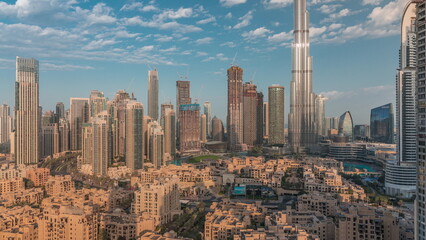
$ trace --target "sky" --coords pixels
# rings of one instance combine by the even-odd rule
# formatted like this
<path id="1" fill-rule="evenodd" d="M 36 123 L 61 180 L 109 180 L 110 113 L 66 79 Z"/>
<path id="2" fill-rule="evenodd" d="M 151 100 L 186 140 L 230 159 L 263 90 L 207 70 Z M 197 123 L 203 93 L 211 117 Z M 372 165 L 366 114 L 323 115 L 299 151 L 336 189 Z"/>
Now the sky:
<path id="1" fill-rule="evenodd" d="M 64 102 L 68 108 L 70 97 L 88 97 L 92 89 L 100 90 L 111 100 L 116 91 L 123 89 L 133 94 L 147 107 L 147 71 L 156 68 L 159 73 L 159 102 L 175 102 L 175 81 L 183 78 L 191 81 L 191 97 L 201 103 L 208 101 L 212 102 L 212 114 L 226 121 L 227 87 L 226 69 L 233 64 L 244 68 L 243 82 L 253 81 L 267 97 L 267 87 L 273 84 L 279 84 L 285 87 L 286 103 L 285 112 L 288 113 L 291 75 L 291 44 L 293 40 L 293 0 L 187 0 L 183 1 L 159 0 L 108 0 L 104 1 L 84 0 L 28 0 L 0 1 L 0 102 L 14 105 L 15 57 L 37 58 L 40 62 L 40 103 L 45 111 L 55 109 L 56 102 Z M 327 97 L 326 116 L 338 116 L 350 110 L 355 124 L 369 123 L 370 109 L 395 101 L 395 76 L 398 65 L 398 51 L 400 47 L 400 23 L 406 0 L 307 0 L 310 17 L 311 54 L 313 58 L 313 81 L 314 91 Z"/>

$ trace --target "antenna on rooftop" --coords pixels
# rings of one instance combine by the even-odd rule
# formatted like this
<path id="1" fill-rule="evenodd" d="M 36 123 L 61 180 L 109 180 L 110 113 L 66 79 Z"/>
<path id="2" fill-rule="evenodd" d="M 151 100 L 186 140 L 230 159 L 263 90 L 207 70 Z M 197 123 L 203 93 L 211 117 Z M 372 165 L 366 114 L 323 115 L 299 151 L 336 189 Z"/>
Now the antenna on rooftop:
<path id="1" fill-rule="evenodd" d="M 238 54 L 238 51 L 237 51 L 234 56 L 232 61 L 231 66 L 234 66 L 235 61 Z"/>
<path id="2" fill-rule="evenodd" d="M 253 84 L 256 74 L 256 70 L 255 70 L 251 79 L 250 83 Z"/>

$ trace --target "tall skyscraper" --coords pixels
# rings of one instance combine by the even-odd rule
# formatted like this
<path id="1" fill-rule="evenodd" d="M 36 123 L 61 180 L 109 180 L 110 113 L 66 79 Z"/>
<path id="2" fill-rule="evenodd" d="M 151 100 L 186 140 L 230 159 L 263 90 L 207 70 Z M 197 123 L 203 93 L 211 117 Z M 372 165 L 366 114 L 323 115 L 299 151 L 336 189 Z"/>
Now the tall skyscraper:
<path id="1" fill-rule="evenodd" d="M 176 116 L 175 111 L 171 108 L 166 108 L 165 111 L 163 119 L 163 123 L 162 127 L 164 131 L 164 143 L 165 159 L 169 160 L 173 159 L 176 153 Z"/>
<path id="2" fill-rule="evenodd" d="M 269 117 L 269 126 L 268 143 L 271 145 L 280 144 L 284 144 L 285 139 L 284 138 L 284 87 L 277 85 L 273 85 L 268 87 L 268 95 Z"/>
<path id="3" fill-rule="evenodd" d="M 42 157 L 52 156 L 54 154 L 59 152 L 59 130 L 58 125 L 57 116 L 54 112 L 50 111 L 46 112 L 45 112 L 42 118 L 41 137 L 41 151 Z"/>
<path id="4" fill-rule="evenodd" d="M 62 102 L 58 102 L 56 105 L 56 113 L 58 118 L 61 119 L 59 118 L 64 118 L 65 116 L 65 110 L 64 103 Z"/>
<path id="5" fill-rule="evenodd" d="M 148 116 L 145 115 L 143 118 L 143 149 L 144 159 L 148 160 L 149 158 L 149 152 L 150 138 L 150 134 L 149 127 L 151 122 L 153 122 L 152 118 Z"/>
<path id="6" fill-rule="evenodd" d="M 106 176 L 107 172 L 108 165 L 111 163 L 112 159 L 111 136 L 110 126 L 108 113 L 105 111 L 92 118 L 91 122 L 92 132 L 90 141 L 92 142 L 92 150 L 91 154 L 92 164 L 92 168 L 94 175 L 102 176 Z"/>
<path id="7" fill-rule="evenodd" d="M 16 60 L 16 78 L 15 101 L 15 121 L 16 137 L 15 141 L 16 159 L 17 164 L 34 164 L 38 162 L 40 155 L 40 148 L 39 144 L 40 138 L 40 131 L 41 119 L 39 108 L 39 64 L 37 60 L 33 59 L 28 59 L 17 57 Z"/>
<path id="8" fill-rule="evenodd" d="M 364 141 L 368 139 L 369 137 L 370 130 L 370 126 L 367 124 L 361 124 L 359 125 L 355 125 L 354 128 L 354 140 L 364 140 Z"/>
<path id="9" fill-rule="evenodd" d="M 203 106 L 204 108 L 204 114 L 206 115 L 207 127 L 206 132 L 207 130 L 207 137 L 210 137 L 211 135 L 211 122 L 212 118 L 211 113 L 211 103 L 207 101 L 208 102 L 205 102 Z"/>
<path id="10" fill-rule="evenodd" d="M 269 129 L 269 109 L 268 102 L 264 102 L 263 105 L 263 135 L 264 139 L 268 139 Z"/>
<path id="11" fill-rule="evenodd" d="M 227 119 L 228 149 L 231 151 L 241 151 L 243 142 L 243 110 L 242 97 L 243 89 L 242 85 L 243 73 L 243 69 L 237 66 L 232 66 L 227 70 L 228 82 L 228 108 Z"/>
<path id="12" fill-rule="evenodd" d="M 264 134 L 264 124 L 263 122 L 264 116 L 263 117 L 264 112 L 264 96 L 262 92 L 258 92 L 257 95 L 257 108 L 256 106 L 257 111 L 256 130 L 256 142 L 258 145 L 262 145 L 263 144 Z"/>
<path id="13" fill-rule="evenodd" d="M 190 89 L 190 81 L 185 81 L 179 80 L 181 81 L 176 81 L 176 128 L 176 133 L 177 145 L 180 146 L 180 106 L 184 104 L 191 104 Z"/>
<path id="14" fill-rule="evenodd" d="M 89 122 L 89 98 L 71 98 L 70 101 L 70 150 L 82 150 L 82 135 L 81 137 L 82 132 L 83 124 Z"/>
<path id="15" fill-rule="evenodd" d="M 10 136 L 12 129 L 12 119 L 10 113 L 10 108 L 8 105 L 4 104 L 0 105 L 0 144 L 6 143 L 10 141 Z"/>
<path id="16" fill-rule="evenodd" d="M 250 149 L 251 148 L 256 145 L 257 141 L 257 103 L 258 105 L 257 99 L 258 95 L 257 90 L 257 86 L 249 82 L 243 84 L 243 143 L 247 145 Z"/>
<path id="17" fill-rule="evenodd" d="M 417 180 L 416 173 L 416 164 L 417 156 L 416 151 L 417 147 L 416 110 L 416 61 L 417 57 L 416 40 L 416 3 L 411 3 L 406 6 L 401 24 L 401 32 L 400 65 L 397 72 L 396 81 L 396 132 L 397 160 L 395 163 L 387 162 L 385 170 L 385 190 L 388 195 L 399 196 L 410 198 L 416 193 L 416 184 Z"/>
<path id="18" fill-rule="evenodd" d="M 341 134 L 347 137 L 349 142 L 352 142 L 353 140 L 353 120 L 350 112 L 348 111 L 347 111 L 343 114 L 342 114 L 339 120 L 339 126 L 338 130 L 339 134 Z"/>
<path id="19" fill-rule="evenodd" d="M 173 104 L 169 103 L 165 103 L 161 104 L 161 114 L 160 123 L 163 128 L 164 126 L 164 120 L 165 114 L 168 108 L 169 109 L 174 109 L 174 108 Z"/>
<path id="20" fill-rule="evenodd" d="M 125 155 L 126 130 L 125 125 L 125 116 L 127 103 L 130 101 L 130 96 L 127 92 L 123 90 L 119 90 L 116 94 L 112 102 L 113 103 L 109 103 L 109 109 L 110 115 L 113 120 L 112 124 L 113 126 L 113 143 L 114 141 L 113 148 L 113 156 L 119 156 L 124 157 Z"/>
<path id="21" fill-rule="evenodd" d="M 309 14 L 306 8 L 306 0 L 294 0 L 294 41 L 292 45 L 292 75 L 290 99 L 289 130 L 289 142 L 294 152 L 304 151 L 305 148 L 310 148 L 315 146 L 317 142 L 315 123 L 315 95 L 312 89 L 312 58 L 309 54 Z"/>
<path id="22" fill-rule="evenodd" d="M 68 120 L 65 118 L 60 118 L 59 121 L 58 125 L 59 137 L 59 152 L 69 151 L 70 133 L 70 128 Z"/>
<path id="23" fill-rule="evenodd" d="M 201 151 L 200 133 L 201 129 L 200 122 L 201 124 L 200 115 L 200 108 L 199 104 L 184 104 L 180 106 L 180 123 L 179 121 L 180 127 L 179 126 L 180 136 L 180 143 L 179 147 L 181 154 L 185 154 L 196 153 Z"/>
<path id="24" fill-rule="evenodd" d="M 142 169 L 144 160 L 143 147 L 143 104 L 131 99 L 126 106 L 126 121 L 125 125 L 126 129 L 125 147 L 126 149 L 125 154 L 126 166 L 131 169 L 134 170 Z"/>
<path id="25" fill-rule="evenodd" d="M 158 113 L 159 109 L 159 100 L 158 94 L 159 88 L 158 71 L 155 69 L 148 72 L 148 114 L 151 118 L 155 120 L 159 120 L 158 117 L 159 117 Z"/>
<path id="26" fill-rule="evenodd" d="M 326 97 L 320 94 L 321 95 L 317 95 L 315 99 L 315 117 L 317 125 L 317 135 L 320 136 L 324 136 L 326 135 L 325 122 L 325 102 L 327 99 Z"/>
<path id="27" fill-rule="evenodd" d="M 223 132 L 224 131 L 223 126 L 222 120 L 221 120 L 215 116 L 212 120 L 212 135 L 213 141 L 224 141 Z"/>
<path id="28" fill-rule="evenodd" d="M 370 135 L 373 141 L 385 143 L 390 143 L 388 144 L 394 143 L 394 117 L 393 104 L 390 103 L 385 105 L 375 108 L 371 110 L 370 121 Z"/>
<path id="29" fill-rule="evenodd" d="M 164 162 L 164 155 L 165 151 L 164 146 L 164 134 L 163 130 L 160 125 L 157 121 L 153 121 L 148 124 L 149 144 L 149 146 L 148 153 L 150 161 L 154 164 L 154 168 L 158 169 L 162 167 L 165 163 Z"/>
<path id="30" fill-rule="evenodd" d="M 90 96 L 89 100 L 90 116 L 92 117 L 96 116 L 107 109 L 106 101 L 107 101 L 104 95 L 104 93 L 97 90 L 92 90 Z"/>
<path id="31" fill-rule="evenodd" d="M 416 68 L 417 72 L 417 89 L 416 93 L 417 105 L 417 177 L 417 196 L 416 196 L 414 209 L 415 213 L 415 240 L 426 240 L 426 113 L 426 93 L 424 90 L 426 87 L 426 58 L 425 54 L 418 54 L 417 64 Z M 423 1 L 417 1 L 416 18 L 416 37 L 418 40 L 420 36 L 424 37 L 426 33 L 426 23 L 425 19 L 426 11 L 426 3 Z M 417 52 L 423 51 L 426 47 L 425 41 L 417 41 Z"/>
<path id="32" fill-rule="evenodd" d="M 202 114 L 200 118 L 200 139 L 201 143 L 206 143 L 207 141 L 207 119 L 206 114 Z"/>

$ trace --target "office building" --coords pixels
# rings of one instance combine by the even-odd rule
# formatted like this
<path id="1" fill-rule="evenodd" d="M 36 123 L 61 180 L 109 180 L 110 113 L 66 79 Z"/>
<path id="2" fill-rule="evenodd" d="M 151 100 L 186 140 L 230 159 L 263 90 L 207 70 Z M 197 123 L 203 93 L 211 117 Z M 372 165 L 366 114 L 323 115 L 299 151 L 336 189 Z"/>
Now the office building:
<path id="1" fill-rule="evenodd" d="M 154 70 L 148 71 L 148 116 L 155 120 L 159 120 L 159 113 L 158 115 L 159 107 L 159 95 L 158 97 L 159 85 L 158 72 L 155 68 Z"/>
<path id="2" fill-rule="evenodd" d="M 248 82 L 243 84 L 243 143 L 247 145 L 250 149 L 257 144 L 257 104 L 258 104 L 257 97 L 258 97 L 257 88 L 255 84 Z"/>
<path id="3" fill-rule="evenodd" d="M 7 105 L 6 104 L 2 104 L 1 106 L 0 104 L 0 144 L 7 143 L 10 141 L 10 134 L 12 131 L 12 119 L 10 113 L 10 107 Z"/>
<path id="4" fill-rule="evenodd" d="M 41 151 L 42 157 L 52 156 L 52 155 L 57 153 L 60 152 L 60 144 L 59 127 L 56 118 L 57 115 L 50 111 L 46 112 L 45 112 L 42 118 L 41 137 L 42 141 L 41 142 Z"/>
<path id="5" fill-rule="evenodd" d="M 83 125 L 89 121 L 89 98 L 71 98 L 70 101 L 70 150 L 82 150 L 82 141 L 81 143 L 82 135 L 81 137 Z"/>
<path id="6" fill-rule="evenodd" d="M 180 125 L 180 106 L 184 104 L 191 104 L 190 89 L 190 81 L 185 81 L 179 80 L 181 81 L 176 81 L 176 130 L 177 146 L 181 145 L 180 144 L 180 129 L 179 131 Z"/>
<path id="7" fill-rule="evenodd" d="M 15 99 L 15 146 L 16 162 L 19 164 L 37 164 L 41 154 L 40 151 L 40 135 L 41 119 L 39 105 L 39 64 L 37 60 L 18 57 L 16 59 L 16 76 Z"/>
<path id="8" fill-rule="evenodd" d="M 126 166 L 131 169 L 134 170 L 142 169 L 144 160 L 143 159 L 144 154 L 143 153 L 143 104 L 131 99 L 126 106 L 126 135 L 125 143 L 126 149 L 125 156 Z"/>
<path id="9" fill-rule="evenodd" d="M 207 137 L 211 137 L 212 126 L 211 125 L 212 118 L 211 111 L 211 103 L 207 101 L 208 102 L 205 102 L 203 106 L 204 108 L 204 114 L 206 115 L 207 127 Z"/>
<path id="10" fill-rule="evenodd" d="M 359 125 L 355 125 L 354 128 L 354 140 L 364 140 L 362 141 L 368 140 L 368 139 L 370 135 L 370 126 L 367 124 L 361 124 Z"/>
<path id="11" fill-rule="evenodd" d="M 172 108 L 168 108 L 166 109 L 165 110 L 164 117 L 162 118 L 163 122 L 162 129 L 163 127 L 164 133 L 164 145 L 165 159 L 170 160 L 171 160 L 175 157 L 176 153 L 176 116 L 175 112 Z"/>
<path id="12" fill-rule="evenodd" d="M 59 121 L 58 125 L 59 139 L 59 152 L 69 151 L 70 137 L 70 128 L 68 120 L 65 118 L 60 118 Z"/>
<path id="13" fill-rule="evenodd" d="M 353 140 L 353 120 L 350 112 L 348 111 L 347 111 L 343 114 L 342 114 L 339 120 L 339 126 L 338 131 L 339 135 L 345 136 L 349 142 L 352 142 Z"/>
<path id="14" fill-rule="evenodd" d="M 273 145 L 280 145 L 284 144 L 285 139 L 284 138 L 284 87 L 277 85 L 273 85 L 268 88 L 268 96 L 269 118 L 268 116 L 269 122 L 268 144 Z"/>
<path id="15" fill-rule="evenodd" d="M 264 118 L 263 113 L 264 115 L 264 96 L 262 92 L 258 92 L 257 95 L 257 105 L 256 109 L 257 113 L 256 126 L 256 142 L 258 145 L 262 145 L 263 144 L 264 134 L 264 124 L 263 122 Z"/>
<path id="16" fill-rule="evenodd" d="M 158 169 L 165 165 L 164 159 L 165 155 L 164 140 L 164 132 L 160 125 L 157 121 L 153 121 L 148 124 L 149 145 L 148 150 L 149 161 L 150 160 L 153 164 L 154 168 Z"/>
<path id="17" fill-rule="evenodd" d="M 200 139 L 201 143 L 206 143 L 207 141 L 207 119 L 206 114 L 202 114 L 200 118 Z"/>
<path id="18" fill-rule="evenodd" d="M 263 105 L 263 137 L 264 139 L 268 139 L 269 129 L 269 109 L 268 102 L 264 102 Z"/>
<path id="19" fill-rule="evenodd" d="M 390 103 L 385 105 L 375 108 L 371 110 L 370 121 L 370 136 L 372 140 L 376 142 L 389 143 L 389 144 L 394 143 L 394 119 L 393 104 Z"/>
<path id="20" fill-rule="evenodd" d="M 90 95 L 89 102 L 90 116 L 92 117 L 96 116 L 100 113 L 108 109 L 106 104 L 107 100 L 104 95 L 104 93 L 97 90 L 92 90 Z"/>
<path id="21" fill-rule="evenodd" d="M 290 98 L 289 129 L 288 127 L 289 142 L 293 152 L 302 152 L 317 145 L 317 135 L 315 119 L 315 95 L 312 89 L 312 58 L 309 53 L 309 14 L 306 8 L 306 0 L 294 0 L 294 41 L 292 45 L 292 76 Z"/>
<path id="22" fill-rule="evenodd" d="M 243 69 L 237 66 L 232 66 L 227 70 L 228 82 L 228 92 L 227 115 L 227 123 L 228 149 L 232 152 L 237 152 L 242 150 L 243 138 L 243 107 L 242 98 L 243 88 L 242 84 L 243 74 Z"/>
<path id="23" fill-rule="evenodd" d="M 221 120 L 215 116 L 212 120 L 212 135 L 213 141 L 224 141 L 223 125 L 222 120 Z"/>
<path id="24" fill-rule="evenodd" d="M 200 132 L 201 131 L 200 108 L 199 104 L 184 104 L 179 106 L 180 117 L 179 128 L 180 142 L 179 149 L 181 154 L 185 154 L 196 153 L 201 151 Z"/>
<path id="25" fill-rule="evenodd" d="M 63 102 L 58 102 L 56 105 L 56 112 L 55 112 L 58 118 L 61 119 L 59 118 L 64 118 L 65 116 L 65 107 Z"/>
<path id="26" fill-rule="evenodd" d="M 396 138 L 397 162 L 387 162 L 385 170 L 385 190 L 388 195 L 399 196 L 410 198 L 416 194 L 416 183 L 417 179 L 416 172 L 417 151 L 416 106 L 416 61 L 417 57 L 416 40 L 416 3 L 411 3 L 406 6 L 401 24 L 401 31 L 400 64 L 396 78 Z"/>
<path id="27" fill-rule="evenodd" d="M 126 130 L 125 121 L 126 123 L 126 107 L 129 100 L 130 102 L 130 96 L 127 92 L 123 90 L 118 90 L 113 100 L 109 104 L 109 109 L 108 111 L 112 120 L 113 132 L 112 131 L 113 137 L 113 157 L 117 156 L 124 157 L 125 155 Z"/>
<path id="28" fill-rule="evenodd" d="M 320 94 L 321 95 L 317 95 L 315 99 L 315 116 L 317 127 L 317 135 L 320 136 L 326 136 L 327 133 L 325 124 L 326 126 L 325 109 L 325 101 L 328 100 L 326 97 Z"/>

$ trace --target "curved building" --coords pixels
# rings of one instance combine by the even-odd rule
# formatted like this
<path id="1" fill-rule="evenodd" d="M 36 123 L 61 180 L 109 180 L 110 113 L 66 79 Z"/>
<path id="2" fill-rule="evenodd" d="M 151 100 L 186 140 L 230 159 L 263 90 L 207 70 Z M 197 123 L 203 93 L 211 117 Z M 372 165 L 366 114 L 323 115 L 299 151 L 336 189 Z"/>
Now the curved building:
<path id="1" fill-rule="evenodd" d="M 394 119 L 393 104 L 390 103 L 385 105 L 375 108 L 371 110 L 370 121 L 370 136 L 373 141 L 378 142 L 391 144 L 394 143 Z"/>
<path id="2" fill-rule="evenodd" d="M 340 116 L 339 123 L 339 134 L 343 134 L 344 136 L 348 137 L 348 141 L 351 142 L 353 141 L 353 122 L 351 114 L 349 111 L 347 111 L 342 115 Z"/>

